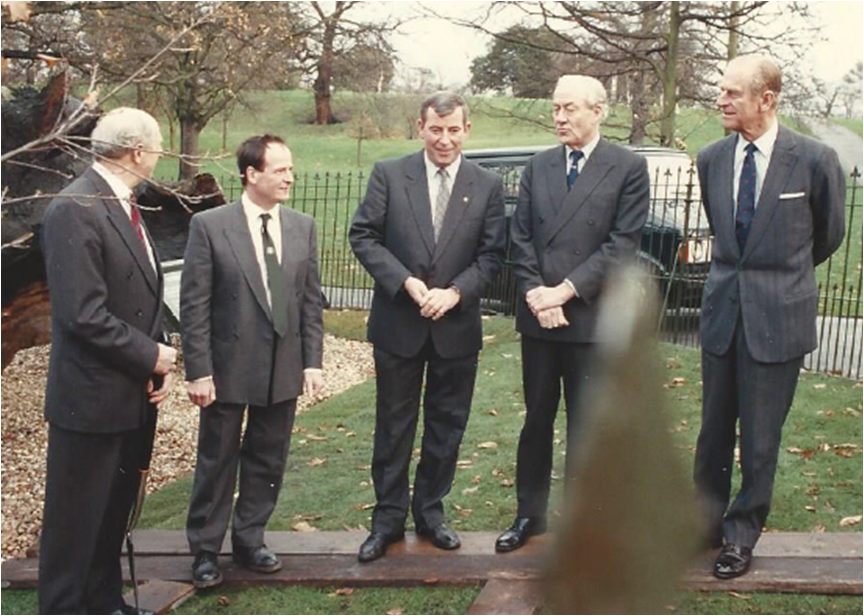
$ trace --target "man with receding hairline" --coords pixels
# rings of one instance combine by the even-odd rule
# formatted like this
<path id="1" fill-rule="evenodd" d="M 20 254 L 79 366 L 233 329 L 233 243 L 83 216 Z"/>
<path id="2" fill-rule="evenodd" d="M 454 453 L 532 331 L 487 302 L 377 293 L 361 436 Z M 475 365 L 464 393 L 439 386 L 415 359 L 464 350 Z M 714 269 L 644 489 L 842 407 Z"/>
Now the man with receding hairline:
<path id="1" fill-rule="evenodd" d="M 170 394 L 176 352 L 165 338 L 162 305 L 164 281 L 158 257 L 136 205 L 133 189 L 150 178 L 161 153 L 162 139 L 158 121 L 142 110 L 120 107 L 102 116 L 91 136 L 95 163 L 50 203 L 43 222 L 42 241 L 52 314 L 52 342 L 45 401 L 45 417 L 49 425 L 47 471 L 39 566 L 39 614 L 136 614 L 136 608 L 125 604 L 122 595 L 121 548 L 130 512 L 137 496 L 142 469 L 149 468 L 158 405 Z"/>
<path id="2" fill-rule="evenodd" d="M 709 546 L 721 549 L 712 571 L 717 578 L 728 579 L 742 575 L 750 569 L 753 548 L 758 541 L 769 512 L 783 424 L 790 409 L 804 356 L 816 347 L 817 286 L 813 270 L 838 248 L 844 237 L 845 179 L 834 150 L 778 124 L 777 109 L 782 77 L 777 64 L 768 57 L 742 56 L 730 62 L 722 79 L 717 102 L 724 126 L 735 133 L 702 149 L 697 160 L 703 203 L 714 237 L 710 274 L 705 286 L 701 319 L 703 392 L 702 424 L 697 444 L 694 477 L 705 507 Z M 729 505 L 738 424 L 742 485 L 733 503 Z"/>
<path id="3" fill-rule="evenodd" d="M 556 134 L 562 144 L 531 157 L 521 177 L 517 208 L 511 223 L 518 300 L 516 326 L 522 337 L 522 362 L 526 415 L 517 453 L 517 516 L 510 528 L 497 539 L 496 550 L 503 553 L 520 548 L 532 536 L 545 532 L 553 457 L 554 424 L 563 385 L 568 423 L 568 455 L 572 454 L 581 397 L 591 377 L 599 300 L 612 268 L 634 256 L 648 212 L 650 187 L 646 159 L 600 137 L 600 125 L 606 113 L 606 93 L 600 81 L 588 76 L 570 75 L 561 77 L 552 96 Z"/>
<path id="4" fill-rule="evenodd" d="M 428 538 L 438 549 L 456 549 L 461 545 L 458 535 L 446 522 L 442 501 L 451 489 L 460 444 L 468 419 L 482 338 L 480 299 L 485 286 L 495 278 L 503 257 L 505 232 L 502 181 L 498 175 L 462 158 L 461 150 L 471 128 L 464 98 L 452 92 L 438 92 L 422 102 L 418 126 L 425 149 L 409 156 L 376 163 L 370 177 L 367 192 L 355 215 L 349 237 L 356 256 L 376 281 L 368 328 L 369 338 L 374 346 L 377 392 L 376 419 L 372 471 L 377 503 L 373 513 L 372 532 L 357 552 L 360 562 L 370 562 L 385 555 L 388 545 L 403 538 L 409 503 L 418 535 Z M 411 499 L 408 474 L 422 394 L 424 411 L 422 448 Z"/>

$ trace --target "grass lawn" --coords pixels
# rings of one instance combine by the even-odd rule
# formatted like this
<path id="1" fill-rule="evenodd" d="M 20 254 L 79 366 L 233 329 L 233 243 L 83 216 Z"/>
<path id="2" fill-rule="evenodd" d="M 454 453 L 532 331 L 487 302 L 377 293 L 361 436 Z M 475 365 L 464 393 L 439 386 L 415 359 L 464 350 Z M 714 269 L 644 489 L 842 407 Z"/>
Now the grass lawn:
<path id="1" fill-rule="evenodd" d="M 831 118 L 831 121 L 836 124 L 843 126 L 852 131 L 860 136 L 864 136 L 864 121 L 860 118 Z"/>
<path id="2" fill-rule="evenodd" d="M 792 412 L 785 428 L 769 530 L 827 532 L 844 531 L 838 524 L 843 517 L 862 514 L 862 391 L 860 382 L 805 373 L 801 378 Z M 321 530 L 369 528 L 374 495 L 370 479 L 375 387 L 372 379 L 304 412 L 298 417 L 283 493 L 269 526 L 270 530 L 289 530 L 301 521 Z M 517 443 L 524 407 L 521 386 L 520 349 L 511 318 L 494 317 L 484 320 L 485 348 L 482 352 L 471 418 L 465 436 L 453 489 L 445 504 L 452 526 L 463 531 L 499 531 L 508 525 L 516 511 L 514 485 Z M 406 613 L 464 613 L 480 589 L 472 588 L 358 589 L 349 595 L 336 595 L 333 589 L 277 588 L 240 589 L 204 594 L 183 605 L 178 613 L 385 613 L 399 607 Z M 739 596 L 681 591 L 669 599 L 670 613 L 727 614 L 862 613 L 862 597 L 838 597 L 750 594 Z M 701 398 L 699 354 L 694 350 L 663 344 L 658 346 L 658 359 L 664 367 L 663 385 L 667 394 L 669 425 L 682 459 L 680 471 L 689 474 L 698 429 Z M 143 528 L 183 529 L 191 484 L 187 476 L 149 497 L 140 523 Z M 325 314 L 326 331 L 348 338 L 365 339 L 365 312 L 339 311 Z M 4 614 L 34 613 L 36 595 L 31 591 L 3 591 Z M 565 422 L 559 417 L 554 476 L 563 476 Z M 553 481 L 552 510 L 557 510 L 561 481 Z M 478 446 L 491 441 L 497 443 L 495 450 Z M 217 603 L 220 596 L 228 597 L 227 605 Z"/>

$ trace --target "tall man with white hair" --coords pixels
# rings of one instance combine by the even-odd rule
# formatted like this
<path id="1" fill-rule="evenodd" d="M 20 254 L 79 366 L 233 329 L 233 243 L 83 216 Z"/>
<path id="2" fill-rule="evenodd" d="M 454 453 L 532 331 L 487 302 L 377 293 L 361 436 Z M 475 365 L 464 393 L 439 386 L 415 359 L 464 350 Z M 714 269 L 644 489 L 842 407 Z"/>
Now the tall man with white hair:
<path id="1" fill-rule="evenodd" d="M 161 151 L 162 139 L 158 124 L 147 112 L 123 107 L 104 115 L 91 135 L 96 162 L 50 203 L 43 221 L 42 240 L 52 311 L 52 344 L 45 401 L 45 417 L 49 424 L 47 473 L 39 572 L 39 609 L 42 614 L 131 614 L 137 611 L 123 602 L 120 558 L 122 542 L 130 511 L 137 494 L 142 465 L 148 463 L 156 421 L 156 408 L 169 394 L 176 353 L 167 343 L 163 329 L 162 295 L 163 277 L 153 245 L 134 202 L 133 188 L 151 177 Z"/>
<path id="2" fill-rule="evenodd" d="M 531 536 L 545 532 L 553 457 L 554 424 L 563 385 L 568 423 L 568 453 L 572 453 L 574 426 L 578 425 L 580 398 L 591 375 L 599 300 L 611 268 L 634 255 L 649 207 L 649 178 L 645 159 L 600 137 L 600 126 L 606 112 L 606 93 L 600 81 L 586 76 L 569 75 L 560 78 L 553 95 L 553 110 L 557 136 L 563 144 L 537 154 L 529 161 L 521 177 L 517 208 L 512 220 L 512 237 L 518 300 L 516 327 L 522 336 L 523 383 L 527 413 L 519 441 L 516 476 L 518 509 L 514 523 L 495 542 L 499 553 L 519 549 Z"/>
<path id="3" fill-rule="evenodd" d="M 697 162 L 703 202 L 715 240 L 710 273 L 705 286 L 701 319 L 703 390 L 702 424 L 696 451 L 694 478 L 706 506 L 710 546 L 722 547 L 714 566 L 714 575 L 724 580 L 748 572 L 754 548 L 769 512 L 783 424 L 790 409 L 804 355 L 816 348 L 817 287 L 813 268 L 825 260 L 841 245 L 844 235 L 845 179 L 833 149 L 777 124 L 777 105 L 781 87 L 781 71 L 773 60 L 758 56 L 742 56 L 730 62 L 722 79 L 717 102 L 724 126 L 734 133 L 700 151 Z M 731 482 L 738 423 L 740 435 L 741 488 L 730 508 Z"/>

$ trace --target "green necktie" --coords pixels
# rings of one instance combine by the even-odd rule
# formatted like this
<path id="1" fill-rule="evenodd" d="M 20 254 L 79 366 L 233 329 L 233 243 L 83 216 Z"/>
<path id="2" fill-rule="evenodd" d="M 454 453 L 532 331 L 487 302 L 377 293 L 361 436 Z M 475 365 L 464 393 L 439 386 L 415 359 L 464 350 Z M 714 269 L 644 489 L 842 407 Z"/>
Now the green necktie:
<path id="1" fill-rule="evenodd" d="M 288 331 L 287 298 L 284 280 L 273 240 L 268 231 L 268 223 L 271 218 L 271 214 L 262 214 L 262 237 L 264 253 L 264 258 L 267 274 L 267 281 L 270 294 L 274 330 L 282 338 Z"/>

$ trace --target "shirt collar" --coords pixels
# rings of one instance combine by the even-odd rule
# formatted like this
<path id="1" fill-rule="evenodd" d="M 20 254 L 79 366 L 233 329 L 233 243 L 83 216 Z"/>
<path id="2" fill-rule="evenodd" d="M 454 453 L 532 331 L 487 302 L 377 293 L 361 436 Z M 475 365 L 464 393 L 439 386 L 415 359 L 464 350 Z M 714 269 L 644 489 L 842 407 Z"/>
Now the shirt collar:
<path id="1" fill-rule="evenodd" d="M 281 219 L 280 215 L 281 211 L 281 206 L 277 205 L 269 210 L 266 210 L 255 203 L 248 195 L 245 191 L 242 194 L 241 200 L 244 212 L 245 215 L 250 222 L 254 222 L 260 224 L 260 216 L 263 214 L 270 214 L 273 220 L 279 223 Z"/>
<path id="2" fill-rule="evenodd" d="M 116 197 L 122 200 L 128 201 L 133 193 L 132 189 L 127 185 L 104 165 L 97 161 L 92 164 L 93 170 L 99 174 L 107 183 Z"/>
<path id="3" fill-rule="evenodd" d="M 580 150 L 583 154 L 584 162 L 588 160 L 599 142 L 600 138 L 599 131 L 592 140 L 582 148 Z M 568 162 L 571 160 L 570 157 L 571 152 L 577 151 L 576 149 L 566 144 L 566 153 Z"/>
<path id="4" fill-rule="evenodd" d="M 429 158 L 428 154 L 424 149 L 424 158 L 427 177 L 430 184 L 435 177 L 440 167 L 439 167 Z M 444 168 L 447 172 L 449 180 L 452 184 L 460 168 L 462 157 L 461 153 L 451 164 Z"/>
<path id="5" fill-rule="evenodd" d="M 767 160 L 770 160 L 778 134 L 779 126 L 776 117 L 770 126 L 760 137 L 753 141 L 759 152 L 765 156 Z M 741 155 L 745 155 L 745 149 L 749 142 L 742 138 L 739 133 L 736 145 L 736 154 Z"/>

